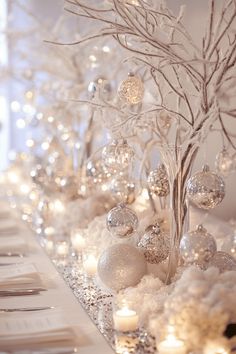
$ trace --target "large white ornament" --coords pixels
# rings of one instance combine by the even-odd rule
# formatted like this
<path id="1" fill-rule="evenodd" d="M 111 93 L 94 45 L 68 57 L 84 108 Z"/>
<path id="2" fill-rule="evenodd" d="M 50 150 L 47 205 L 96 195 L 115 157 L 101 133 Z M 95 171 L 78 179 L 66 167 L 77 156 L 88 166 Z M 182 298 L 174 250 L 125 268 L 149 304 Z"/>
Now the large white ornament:
<path id="1" fill-rule="evenodd" d="M 131 245 L 122 243 L 120 244 L 116 244 L 106 249 L 99 258 L 97 270 L 98 275 L 102 282 L 110 289 L 117 291 L 124 289 L 128 287 L 137 285 L 141 279 L 146 273 L 147 269 L 147 266 L 145 258 L 142 253 L 139 252 L 138 249 Z"/>
<path id="2" fill-rule="evenodd" d="M 216 174 L 210 171 L 209 167 L 206 164 L 203 168 L 203 170 L 196 173 L 188 180 L 187 187 L 187 194 L 190 200 L 194 202 L 199 208 L 206 209 L 211 209 L 216 207 L 223 199 L 225 195 L 225 184 L 222 178 Z"/>

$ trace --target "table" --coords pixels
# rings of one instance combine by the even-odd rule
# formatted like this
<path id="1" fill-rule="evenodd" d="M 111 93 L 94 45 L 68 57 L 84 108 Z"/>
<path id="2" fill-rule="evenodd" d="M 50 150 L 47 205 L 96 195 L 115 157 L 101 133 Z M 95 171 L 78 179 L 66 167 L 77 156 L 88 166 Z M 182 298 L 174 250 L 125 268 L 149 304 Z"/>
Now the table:
<path id="1" fill-rule="evenodd" d="M 39 271 L 48 275 L 53 281 L 53 287 L 39 295 L 29 296 L 17 298 L 18 297 L 2 298 L 0 300 L 0 307 L 7 308 L 34 306 L 53 306 L 60 307 L 63 311 L 68 322 L 73 328 L 76 334 L 78 346 L 78 352 L 82 354 L 91 354 L 96 352 L 98 354 L 110 354 L 114 352 L 96 327 L 92 322 L 85 311 L 76 299 L 55 268 L 53 264 L 38 243 L 33 232 L 28 228 L 26 224 L 17 219 L 16 222 L 20 229 L 20 235 L 27 238 L 31 252 L 25 258 L 13 257 L 0 257 L 0 262 L 21 262 L 22 260 L 26 263 L 34 263 Z M 17 216 L 11 211 L 9 211 L 9 216 L 12 220 Z M 4 218 L 0 219 L 0 224 L 6 221 Z M 3 208 L 7 208 L 5 203 Z M 3 207 L 2 202 L 0 207 Z"/>

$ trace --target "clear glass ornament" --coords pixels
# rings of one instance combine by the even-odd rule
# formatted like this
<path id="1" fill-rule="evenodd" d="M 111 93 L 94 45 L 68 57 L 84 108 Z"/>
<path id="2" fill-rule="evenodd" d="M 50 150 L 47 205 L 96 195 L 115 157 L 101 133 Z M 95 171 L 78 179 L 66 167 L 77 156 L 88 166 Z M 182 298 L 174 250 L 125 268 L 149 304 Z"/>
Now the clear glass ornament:
<path id="1" fill-rule="evenodd" d="M 102 160 L 99 159 L 95 160 L 89 160 L 86 166 L 86 173 L 87 185 L 88 183 L 91 188 L 93 184 L 96 185 L 100 185 L 107 182 L 110 177 L 110 176 L 106 169 Z"/>
<path id="2" fill-rule="evenodd" d="M 121 174 L 116 176 L 111 180 L 110 189 L 116 200 L 120 202 L 128 203 L 131 204 L 135 199 L 135 184 L 131 181 L 129 181 L 129 177 L 126 175 Z"/>
<path id="3" fill-rule="evenodd" d="M 134 105 L 139 103 L 143 100 L 144 94 L 144 86 L 142 81 L 139 77 L 135 76 L 130 76 L 122 82 L 118 90 L 118 94 L 121 100 L 129 104 Z"/>
<path id="4" fill-rule="evenodd" d="M 202 225 L 198 225 L 196 230 L 184 234 L 180 242 L 180 254 L 182 258 L 186 264 L 196 264 L 204 267 L 206 263 L 213 257 L 217 249 L 216 242 L 213 236 L 207 232 L 207 231 Z"/>
<path id="5" fill-rule="evenodd" d="M 156 169 L 151 171 L 148 176 L 147 180 L 149 188 L 151 192 L 152 193 L 160 197 L 164 197 L 168 195 L 170 191 L 168 176 L 164 164 L 160 164 Z"/>
<path id="6" fill-rule="evenodd" d="M 205 165 L 203 168 L 203 170 L 196 173 L 188 180 L 187 185 L 187 194 L 190 200 L 194 202 L 199 208 L 206 209 L 211 209 L 216 207 L 223 199 L 225 195 L 225 184 L 222 178 L 216 174 L 210 171 L 209 166 Z"/>
<path id="7" fill-rule="evenodd" d="M 170 239 L 169 235 L 161 231 L 160 227 L 158 225 L 154 225 L 144 234 L 138 244 L 138 248 L 142 251 L 144 255 L 146 260 L 148 263 L 157 264 L 163 261 L 168 257 L 170 249 Z"/>
<path id="8" fill-rule="evenodd" d="M 225 240 L 222 245 L 221 249 L 222 251 L 227 253 L 231 255 L 236 261 L 236 230 L 233 235 L 227 236 Z"/>
<path id="9" fill-rule="evenodd" d="M 226 271 L 236 271 L 236 261 L 231 255 L 227 253 L 222 251 L 219 251 L 215 253 L 215 254 L 210 260 L 208 264 L 208 267 L 213 266 L 218 268 L 221 274 L 222 273 Z"/>
<path id="10" fill-rule="evenodd" d="M 115 172 L 124 170 L 128 168 L 132 162 L 134 156 L 134 152 L 130 145 L 129 145 L 125 139 L 120 139 L 122 140 L 114 140 L 109 144 L 104 147 L 102 151 L 102 158 L 106 167 L 112 172 Z"/>
<path id="11" fill-rule="evenodd" d="M 127 238 L 131 236 L 136 232 L 138 225 L 138 218 L 135 212 L 122 203 L 110 210 L 108 214 L 107 213 L 107 218 L 106 222 L 108 230 L 110 231 L 113 236 L 120 238 Z"/>
<path id="12" fill-rule="evenodd" d="M 226 149 L 223 149 L 221 152 L 220 151 L 216 157 L 215 166 L 218 173 L 226 177 L 235 170 L 235 165 L 233 157 L 229 153 Z"/>

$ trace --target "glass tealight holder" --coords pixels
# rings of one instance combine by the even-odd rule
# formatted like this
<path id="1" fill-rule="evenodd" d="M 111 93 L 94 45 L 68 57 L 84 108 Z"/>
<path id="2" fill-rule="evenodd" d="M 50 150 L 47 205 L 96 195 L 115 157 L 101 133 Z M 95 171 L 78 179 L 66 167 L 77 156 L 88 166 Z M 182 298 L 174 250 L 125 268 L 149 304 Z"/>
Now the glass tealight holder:
<path id="1" fill-rule="evenodd" d="M 93 281 L 96 276 L 97 272 L 98 256 L 98 250 L 94 247 L 88 247 L 83 253 L 83 268 L 85 279 L 87 282 Z"/>
<path id="2" fill-rule="evenodd" d="M 55 255 L 57 260 L 64 261 L 68 257 L 69 253 L 69 245 L 67 241 L 57 241 L 55 245 Z"/>
<path id="3" fill-rule="evenodd" d="M 134 332 L 138 330 L 139 328 L 139 316 L 132 303 L 126 299 L 122 297 L 118 298 L 120 299 L 115 299 L 113 303 L 113 326 L 115 331 L 119 333 L 125 333 Z"/>

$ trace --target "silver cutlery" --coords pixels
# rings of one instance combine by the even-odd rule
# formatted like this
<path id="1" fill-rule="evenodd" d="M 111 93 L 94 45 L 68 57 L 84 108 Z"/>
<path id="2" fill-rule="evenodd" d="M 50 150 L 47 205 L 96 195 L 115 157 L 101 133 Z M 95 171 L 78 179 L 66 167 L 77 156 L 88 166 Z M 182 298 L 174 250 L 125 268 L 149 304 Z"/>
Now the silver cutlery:
<path id="1" fill-rule="evenodd" d="M 40 307 L 30 307 L 14 308 L 0 308 L 0 313 L 3 312 L 9 313 L 14 312 L 24 312 L 39 311 L 53 309 L 56 307 L 50 306 L 40 306 L 42 307 L 38 306 Z"/>
<path id="2" fill-rule="evenodd" d="M 16 252 L 0 252 L 0 257 L 24 257 L 25 255 L 24 253 Z"/>
<path id="3" fill-rule="evenodd" d="M 33 288 L 31 289 L 16 289 L 0 290 L 0 297 L 15 296 L 35 295 L 40 293 L 42 291 L 46 291 L 46 289 L 44 288 Z"/>

